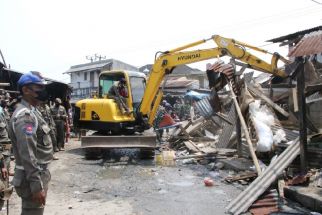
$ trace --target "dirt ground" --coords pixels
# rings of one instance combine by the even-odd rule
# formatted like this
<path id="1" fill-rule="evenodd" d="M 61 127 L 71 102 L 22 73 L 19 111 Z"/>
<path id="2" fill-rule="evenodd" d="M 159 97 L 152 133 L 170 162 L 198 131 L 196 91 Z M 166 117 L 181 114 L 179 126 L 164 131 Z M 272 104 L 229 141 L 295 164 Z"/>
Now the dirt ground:
<path id="1" fill-rule="evenodd" d="M 67 150 L 56 154 L 60 159 L 57 161 L 53 161 L 50 167 L 52 178 L 50 185 L 45 213 L 49 215 L 66 215 L 77 214 L 92 215 L 115 214 L 130 215 L 135 214 L 139 215 L 148 214 L 201 214 L 205 215 L 210 214 L 224 214 L 225 207 L 233 197 L 241 191 L 236 188 L 223 183 L 216 179 L 216 175 L 208 171 L 204 166 L 194 165 L 170 167 L 156 166 L 153 160 L 143 160 L 137 159 L 137 150 L 121 150 L 113 152 L 99 160 L 85 160 L 80 145 L 79 141 L 73 140 L 66 145 Z M 10 201 L 10 214 L 15 215 L 20 214 L 21 201 L 15 194 Z M 211 175 L 215 180 L 215 187 L 204 187 L 203 178 Z"/>

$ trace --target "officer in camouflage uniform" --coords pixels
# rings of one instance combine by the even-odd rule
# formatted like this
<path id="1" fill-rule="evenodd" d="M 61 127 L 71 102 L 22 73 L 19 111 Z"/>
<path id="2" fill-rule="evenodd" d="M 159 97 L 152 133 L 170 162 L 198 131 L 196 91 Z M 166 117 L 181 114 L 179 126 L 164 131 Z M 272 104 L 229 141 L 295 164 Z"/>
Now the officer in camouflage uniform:
<path id="1" fill-rule="evenodd" d="M 11 146 L 9 136 L 8 137 L 7 123 L 6 119 L 4 115 L 2 107 L 0 107 L 0 167 L 1 171 L 0 184 L 0 208 L 2 208 L 4 204 L 5 200 L 9 199 L 11 195 L 13 190 L 9 185 L 9 181 L 8 168 L 10 160 L 10 152 Z"/>
<path id="2" fill-rule="evenodd" d="M 21 76 L 18 82 L 19 91 L 22 93 L 22 99 L 14 112 L 10 121 L 9 130 L 9 135 L 12 141 L 13 152 L 16 160 L 16 165 L 15 174 L 11 184 L 15 187 L 17 195 L 22 199 L 22 215 L 42 215 L 44 212 L 44 207 L 46 203 L 46 197 L 49 183 L 51 176 L 47 166 L 51 161 L 53 157 L 53 151 L 50 133 L 50 128 L 40 113 L 36 108 L 40 103 L 46 101 L 48 98 L 43 81 L 40 77 L 31 73 L 28 73 Z"/>
<path id="3" fill-rule="evenodd" d="M 10 114 L 8 108 L 8 104 L 9 100 L 6 100 L 5 98 L 1 100 L 1 106 L 3 111 L 1 112 L 3 112 L 3 116 L 4 116 L 7 122 L 5 123 L 9 124 L 10 118 Z"/>
<path id="4" fill-rule="evenodd" d="M 59 151 L 58 149 L 56 135 L 56 125 L 52 116 L 50 107 L 48 106 L 46 102 L 45 102 L 41 104 L 40 104 L 38 108 L 38 109 L 42 115 L 45 120 L 48 124 L 51 130 L 50 133 L 51 138 L 53 146 L 54 153 Z M 58 159 L 54 154 L 53 158 L 54 160 L 58 160 Z"/>
<path id="5" fill-rule="evenodd" d="M 191 107 L 190 102 L 187 98 L 185 101 L 184 99 L 184 103 L 181 107 L 181 113 L 183 117 L 183 120 L 187 120 L 190 119 L 190 109 Z"/>
<path id="6" fill-rule="evenodd" d="M 10 162 L 11 148 L 11 141 L 8 134 L 8 127 L 7 118 L 3 108 L 1 106 L 0 109 L 0 149 L 3 156 L 4 156 L 5 160 L 6 167 L 8 167 Z"/>
<path id="7" fill-rule="evenodd" d="M 55 104 L 51 109 L 52 114 L 54 121 L 56 125 L 57 142 L 58 150 L 63 151 L 64 151 L 65 139 L 65 125 L 67 117 L 67 113 L 65 108 L 61 105 L 62 103 L 61 99 L 60 98 L 56 98 L 55 100 Z"/>
<path id="8" fill-rule="evenodd" d="M 180 99 L 178 98 L 175 103 L 174 106 L 174 110 L 175 114 L 179 117 L 180 120 L 182 120 L 183 116 L 181 113 L 181 109 L 183 105 Z"/>

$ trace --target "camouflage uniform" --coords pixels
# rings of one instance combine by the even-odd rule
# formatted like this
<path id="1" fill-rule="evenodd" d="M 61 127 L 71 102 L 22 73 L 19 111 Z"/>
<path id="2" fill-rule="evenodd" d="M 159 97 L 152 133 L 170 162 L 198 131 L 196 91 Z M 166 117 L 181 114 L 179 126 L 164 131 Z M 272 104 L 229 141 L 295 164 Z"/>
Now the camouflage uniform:
<path id="1" fill-rule="evenodd" d="M 50 134 L 50 129 L 47 123 L 42 117 L 40 112 L 24 100 L 23 100 L 18 105 L 10 121 L 9 132 L 12 142 L 13 151 L 16 161 L 16 166 L 15 173 L 12 184 L 15 188 L 18 195 L 22 200 L 22 215 L 42 215 L 44 211 L 44 205 L 36 202 L 32 198 L 33 194 L 43 191 L 47 193 L 49 181 L 50 181 L 51 177 L 50 173 L 47 167 L 53 157 L 53 152 Z"/>
<path id="2" fill-rule="evenodd" d="M 57 146 L 59 150 L 64 149 L 65 141 L 65 124 L 67 117 L 67 113 L 65 108 L 61 105 L 54 105 L 51 109 L 52 114 L 56 128 Z"/>
<path id="3" fill-rule="evenodd" d="M 175 114 L 179 117 L 180 121 L 183 117 L 181 114 L 181 110 L 182 104 L 178 102 L 177 101 L 174 105 L 174 110 Z"/>
<path id="4" fill-rule="evenodd" d="M 157 111 L 156 116 L 153 123 L 153 127 L 156 133 L 157 139 L 157 140 L 160 144 L 162 142 L 162 138 L 164 130 L 165 129 L 160 129 L 160 122 L 161 122 L 163 118 L 166 113 L 166 112 L 165 108 L 161 105 L 160 105 Z"/>
<path id="5" fill-rule="evenodd" d="M 52 115 L 50 107 L 46 104 L 44 104 L 38 107 L 38 108 L 43 117 L 48 124 L 51 130 L 50 133 L 51 138 L 53 146 L 54 151 L 57 152 L 58 150 L 58 148 L 56 136 L 56 125 Z"/>
<path id="6" fill-rule="evenodd" d="M 8 130 L 7 122 L 3 113 L 2 111 L 0 114 L 0 169 L 7 169 L 7 173 L 8 172 L 8 168 L 10 161 L 10 151 L 11 147 L 10 140 L 8 134 Z M 2 208 L 6 199 L 7 201 L 10 197 L 13 189 L 9 186 L 9 180 L 3 176 L 1 171 L 0 182 L 0 208 Z"/>

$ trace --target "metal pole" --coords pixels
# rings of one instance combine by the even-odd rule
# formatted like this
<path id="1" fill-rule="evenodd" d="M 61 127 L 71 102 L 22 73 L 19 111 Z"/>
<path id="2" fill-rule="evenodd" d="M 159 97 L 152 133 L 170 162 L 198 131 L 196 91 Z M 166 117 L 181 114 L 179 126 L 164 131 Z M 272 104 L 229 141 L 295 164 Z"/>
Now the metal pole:
<path id="1" fill-rule="evenodd" d="M 302 173 L 306 173 L 307 169 L 307 132 L 306 111 L 306 100 L 304 92 L 305 90 L 305 82 L 304 65 L 304 61 L 302 61 L 302 63 L 298 66 L 297 81 L 298 102 L 299 110 L 299 114 L 300 134 L 300 151 L 301 171 Z"/>

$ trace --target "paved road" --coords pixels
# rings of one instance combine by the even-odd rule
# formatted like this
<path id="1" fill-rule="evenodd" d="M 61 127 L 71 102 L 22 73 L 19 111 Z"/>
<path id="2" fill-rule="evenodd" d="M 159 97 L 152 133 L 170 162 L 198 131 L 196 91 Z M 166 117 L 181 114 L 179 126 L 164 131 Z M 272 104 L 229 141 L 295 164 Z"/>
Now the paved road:
<path id="1" fill-rule="evenodd" d="M 170 167 L 155 166 L 152 160 L 144 161 L 136 159 L 136 151 L 118 151 L 100 160 L 85 160 L 82 152 L 79 148 L 80 143 L 77 141 L 73 141 L 67 145 L 67 151 L 56 154 L 61 159 L 53 162 L 50 167 L 52 176 L 45 213 L 49 215 L 66 215 L 70 214 L 85 215 L 118 214 L 122 215 L 143 214 L 163 215 L 167 214 L 182 214 L 189 215 L 195 214 L 202 215 L 224 214 L 225 208 L 229 201 L 240 191 L 232 186 L 221 183 L 219 179 L 215 180 L 216 187 L 205 187 L 203 183 L 203 178 L 210 175 L 204 166 L 194 165 Z M 20 214 L 20 201 L 15 194 L 10 205 L 11 214 Z M 121 161 L 117 161 L 120 156 Z"/>

